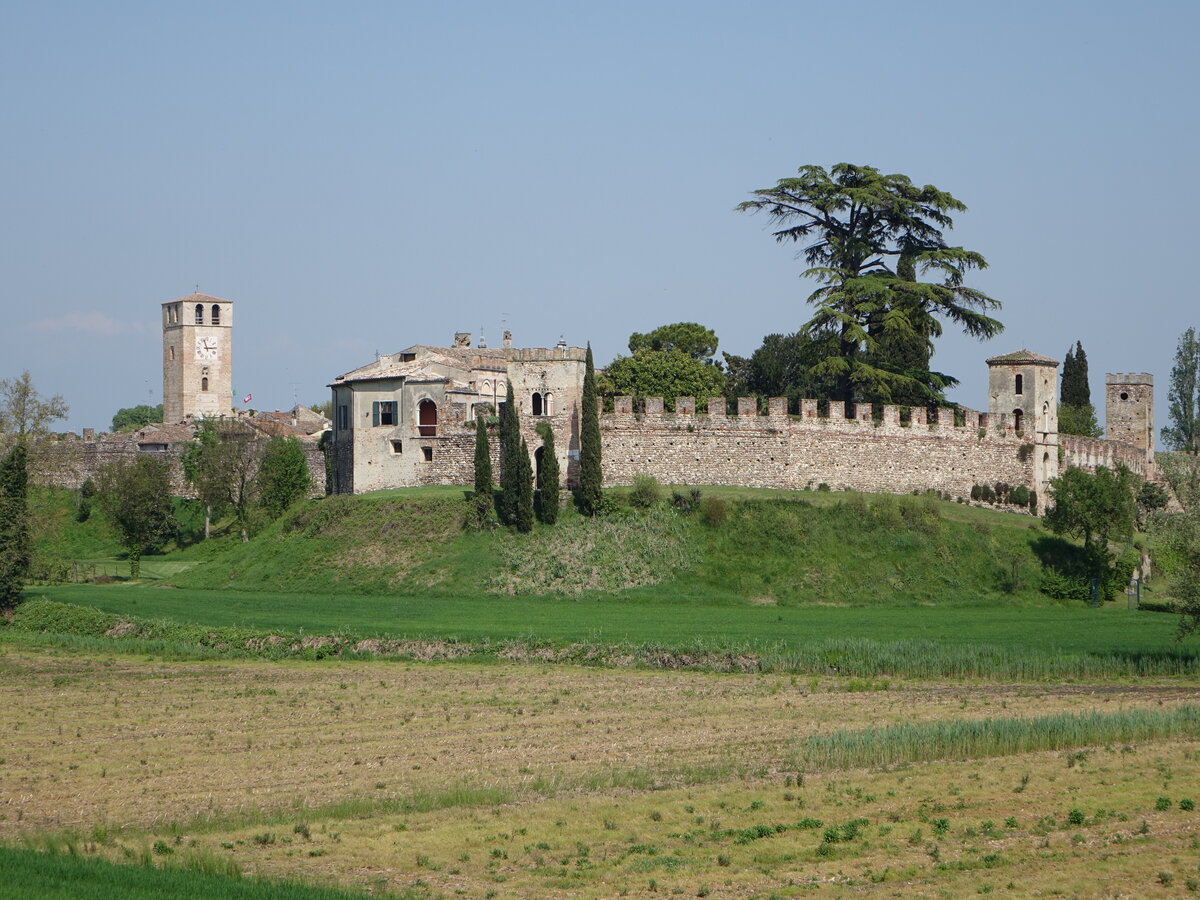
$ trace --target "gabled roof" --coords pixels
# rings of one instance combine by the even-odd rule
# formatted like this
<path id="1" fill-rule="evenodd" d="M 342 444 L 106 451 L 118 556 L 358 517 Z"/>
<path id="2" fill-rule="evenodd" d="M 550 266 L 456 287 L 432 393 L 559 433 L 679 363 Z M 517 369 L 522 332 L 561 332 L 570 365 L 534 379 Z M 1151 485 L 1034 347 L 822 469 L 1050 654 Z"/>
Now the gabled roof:
<path id="1" fill-rule="evenodd" d="M 180 302 L 189 303 L 215 303 L 232 304 L 233 301 L 204 294 L 193 292 L 193 293 L 183 297 L 176 298 L 170 301 L 166 301 L 163 305 Z"/>
<path id="2" fill-rule="evenodd" d="M 1024 364 L 1058 366 L 1059 361 L 1044 355 L 1038 354 L 1026 349 L 1022 349 L 1006 354 L 986 359 L 987 365 L 1001 365 Z"/>

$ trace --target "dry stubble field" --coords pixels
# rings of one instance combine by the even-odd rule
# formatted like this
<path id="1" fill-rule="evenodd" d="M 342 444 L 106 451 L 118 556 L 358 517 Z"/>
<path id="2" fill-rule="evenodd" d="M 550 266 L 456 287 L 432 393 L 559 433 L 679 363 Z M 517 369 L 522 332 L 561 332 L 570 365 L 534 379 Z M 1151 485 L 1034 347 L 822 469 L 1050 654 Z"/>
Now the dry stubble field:
<path id="1" fill-rule="evenodd" d="M 726 675 L 548 666 L 397 663 L 168 662 L 7 648 L 0 657 L 0 840 L 33 844 L 67 834 L 85 851 L 120 861 L 149 852 L 166 865 L 206 852 L 227 857 L 249 872 L 421 896 L 524 897 L 877 895 L 881 896 L 1172 896 L 1200 889 L 1199 815 L 1189 801 L 1200 798 L 1200 750 L 1193 741 L 1169 741 L 821 773 L 796 771 L 795 742 L 812 733 L 890 723 L 1169 706 L 1197 698 L 1192 681 L 1124 682 L 1094 685 L 868 682 L 775 675 Z"/>

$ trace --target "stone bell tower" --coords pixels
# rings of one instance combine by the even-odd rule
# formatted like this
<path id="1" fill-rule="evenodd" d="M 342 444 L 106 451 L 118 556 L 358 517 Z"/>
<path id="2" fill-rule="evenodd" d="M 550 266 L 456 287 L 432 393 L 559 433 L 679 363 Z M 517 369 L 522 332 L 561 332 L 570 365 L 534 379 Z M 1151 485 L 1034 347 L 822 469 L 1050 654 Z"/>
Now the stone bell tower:
<path id="1" fill-rule="evenodd" d="M 989 370 L 989 426 L 1005 425 L 1020 433 L 1032 447 L 1034 480 L 1032 487 L 1037 492 L 1040 505 L 1044 505 L 1049 481 L 1058 476 L 1059 465 L 1058 458 L 1057 360 L 1028 350 L 1020 350 L 1013 353 L 986 359 Z"/>
<path id="2" fill-rule="evenodd" d="M 232 414 L 232 302 L 203 294 L 195 293 L 162 304 L 163 342 L 163 421 L 169 424 L 179 423 L 190 417 L 212 417 Z"/>

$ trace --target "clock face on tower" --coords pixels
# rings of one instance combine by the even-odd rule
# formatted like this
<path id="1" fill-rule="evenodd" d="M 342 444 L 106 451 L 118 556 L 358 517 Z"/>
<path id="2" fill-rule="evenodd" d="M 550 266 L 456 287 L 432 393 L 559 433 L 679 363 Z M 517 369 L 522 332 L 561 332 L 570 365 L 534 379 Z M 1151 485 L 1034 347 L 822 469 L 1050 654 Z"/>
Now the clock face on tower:
<path id="1" fill-rule="evenodd" d="M 196 336 L 195 357 L 198 360 L 216 360 L 218 353 L 218 340 L 214 337 L 210 337 Z"/>

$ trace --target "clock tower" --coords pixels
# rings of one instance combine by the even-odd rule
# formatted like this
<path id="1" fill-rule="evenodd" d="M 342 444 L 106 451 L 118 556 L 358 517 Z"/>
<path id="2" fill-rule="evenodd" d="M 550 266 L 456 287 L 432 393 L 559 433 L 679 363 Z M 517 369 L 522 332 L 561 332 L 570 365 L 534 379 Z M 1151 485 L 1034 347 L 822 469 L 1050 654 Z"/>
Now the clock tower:
<path id="1" fill-rule="evenodd" d="M 232 414 L 232 302 L 203 294 L 195 293 L 162 304 L 163 340 L 163 421 L 169 424 L 181 423 L 188 417 L 212 417 Z"/>

